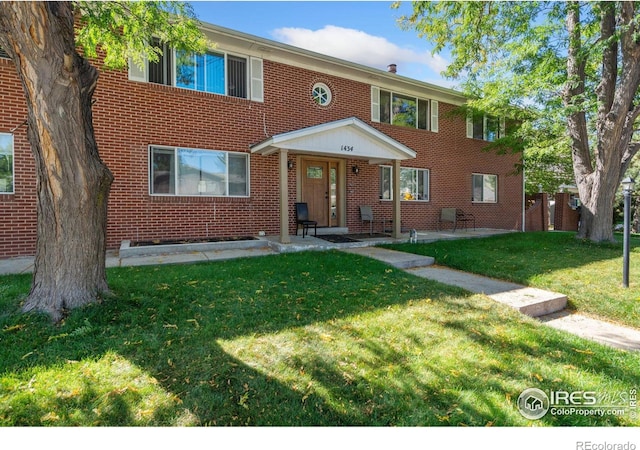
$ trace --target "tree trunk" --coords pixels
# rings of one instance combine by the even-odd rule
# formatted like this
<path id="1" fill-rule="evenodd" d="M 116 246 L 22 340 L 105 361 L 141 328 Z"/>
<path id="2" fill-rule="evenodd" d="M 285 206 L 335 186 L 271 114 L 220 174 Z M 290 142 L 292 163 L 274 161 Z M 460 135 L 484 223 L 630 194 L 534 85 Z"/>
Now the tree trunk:
<path id="1" fill-rule="evenodd" d="M 595 242 L 615 241 L 613 234 L 613 214 L 615 195 L 619 181 L 619 174 L 617 173 L 608 176 L 604 176 L 600 173 L 596 173 L 582 187 L 579 191 L 582 205 L 580 209 L 580 224 L 577 236 L 578 238 L 589 239 Z M 602 177 L 594 181 L 595 175 L 599 175 Z"/>
<path id="2" fill-rule="evenodd" d="M 24 311 L 43 311 L 49 313 L 54 321 L 60 321 L 68 310 L 97 301 L 101 293 L 108 291 L 105 268 L 107 210 L 108 197 L 113 177 L 99 156 L 93 128 L 91 104 L 98 77 L 98 71 L 76 52 L 75 44 L 73 7 L 70 2 L 0 2 L 0 43 L 12 58 L 24 89 L 28 111 L 28 136 L 35 159 L 37 180 L 37 209 L 38 217 L 36 254 L 32 288 L 23 308 Z"/>

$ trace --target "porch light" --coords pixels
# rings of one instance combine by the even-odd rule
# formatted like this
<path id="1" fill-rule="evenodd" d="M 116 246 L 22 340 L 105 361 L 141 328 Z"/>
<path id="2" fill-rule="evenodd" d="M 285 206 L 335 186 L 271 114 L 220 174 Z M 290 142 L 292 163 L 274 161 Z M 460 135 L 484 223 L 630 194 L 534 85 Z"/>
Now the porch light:
<path id="1" fill-rule="evenodd" d="M 355 166 L 352 166 L 352 172 L 357 175 L 358 174 L 360 169 L 359 168 L 357 165 L 353 165 Z"/>
<path id="2" fill-rule="evenodd" d="M 288 170 L 292 170 L 294 166 L 294 164 L 292 160 L 288 160 L 287 163 Z"/>

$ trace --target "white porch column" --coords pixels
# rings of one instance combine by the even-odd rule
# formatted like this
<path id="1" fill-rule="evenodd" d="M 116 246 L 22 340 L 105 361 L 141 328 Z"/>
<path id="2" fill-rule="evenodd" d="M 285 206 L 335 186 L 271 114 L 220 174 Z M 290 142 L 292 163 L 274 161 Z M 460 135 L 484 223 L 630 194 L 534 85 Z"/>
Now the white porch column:
<path id="1" fill-rule="evenodd" d="M 393 220 L 392 237 L 395 239 L 399 239 L 401 236 L 401 209 L 400 186 L 400 160 L 394 158 L 393 163 L 393 212 L 392 216 Z"/>
<path id="2" fill-rule="evenodd" d="M 280 151 L 279 169 L 280 181 L 280 243 L 287 244 L 291 242 L 288 229 L 289 225 L 288 191 L 288 150 L 282 149 Z"/>

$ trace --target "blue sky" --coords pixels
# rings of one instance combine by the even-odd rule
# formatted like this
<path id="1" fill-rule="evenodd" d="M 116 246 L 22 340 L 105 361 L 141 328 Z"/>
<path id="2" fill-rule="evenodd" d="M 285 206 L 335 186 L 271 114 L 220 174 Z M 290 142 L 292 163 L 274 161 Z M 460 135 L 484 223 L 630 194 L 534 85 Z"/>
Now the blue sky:
<path id="1" fill-rule="evenodd" d="M 397 24 L 397 19 L 405 12 L 410 11 L 410 2 L 403 2 L 399 10 L 391 9 L 392 2 L 381 1 L 213 1 L 197 1 L 192 3 L 197 16 L 203 21 L 358 63 L 385 70 L 389 64 L 394 63 L 398 65 L 398 74 L 446 87 L 454 87 L 452 83 L 439 75 L 447 64 L 446 55 L 431 56 L 431 44 L 412 30 L 403 31 Z"/>

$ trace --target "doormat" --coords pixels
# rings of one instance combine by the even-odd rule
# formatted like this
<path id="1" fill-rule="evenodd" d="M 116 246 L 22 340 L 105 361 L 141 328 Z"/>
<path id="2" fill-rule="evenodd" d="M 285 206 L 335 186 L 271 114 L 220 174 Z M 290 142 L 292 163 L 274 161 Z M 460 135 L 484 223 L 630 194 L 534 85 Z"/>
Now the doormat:
<path id="1" fill-rule="evenodd" d="M 383 238 L 388 238 L 389 236 L 388 234 L 378 233 L 371 233 L 373 234 L 366 233 L 363 233 L 359 234 L 350 234 L 348 235 L 350 238 L 359 240 L 362 239 Z"/>
<path id="2" fill-rule="evenodd" d="M 350 238 L 344 235 L 331 234 L 329 235 L 320 235 L 314 236 L 314 237 L 328 241 L 332 243 L 348 243 L 359 242 L 358 240 Z"/>

